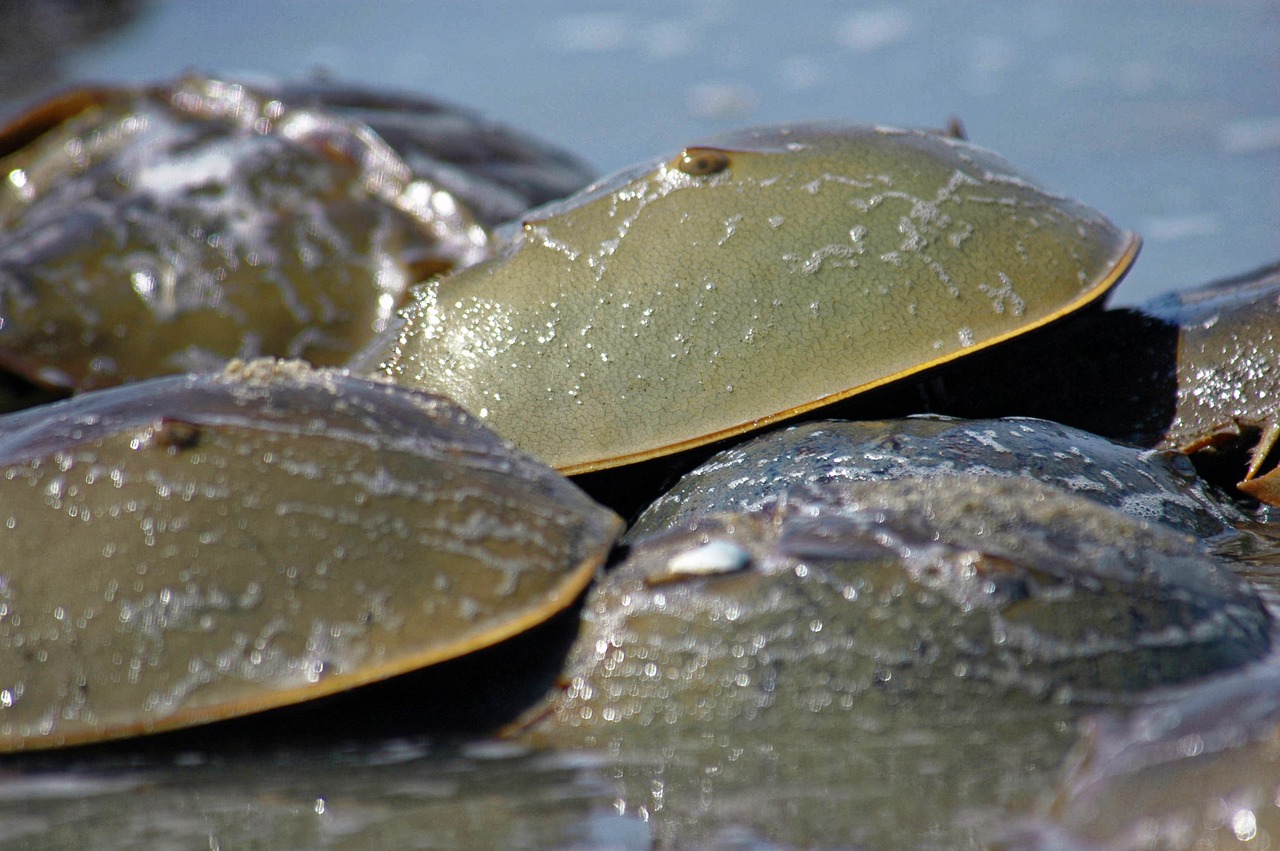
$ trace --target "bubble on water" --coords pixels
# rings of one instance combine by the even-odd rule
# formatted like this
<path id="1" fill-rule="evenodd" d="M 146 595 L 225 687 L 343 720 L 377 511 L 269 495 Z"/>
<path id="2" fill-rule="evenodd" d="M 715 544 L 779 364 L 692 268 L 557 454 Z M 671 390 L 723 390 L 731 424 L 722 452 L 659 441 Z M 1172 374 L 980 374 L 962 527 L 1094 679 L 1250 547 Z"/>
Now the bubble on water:
<path id="1" fill-rule="evenodd" d="M 1239 809 L 1231 816 L 1231 827 L 1237 839 L 1241 842 L 1251 842 L 1258 834 L 1256 817 L 1252 809 Z"/>

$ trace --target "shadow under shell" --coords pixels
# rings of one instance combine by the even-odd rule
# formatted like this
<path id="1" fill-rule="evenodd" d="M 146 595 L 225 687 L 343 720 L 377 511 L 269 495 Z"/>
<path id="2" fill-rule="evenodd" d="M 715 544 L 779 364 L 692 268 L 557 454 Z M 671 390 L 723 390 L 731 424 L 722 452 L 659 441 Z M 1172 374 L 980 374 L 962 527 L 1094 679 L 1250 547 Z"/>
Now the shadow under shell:
<path id="1" fill-rule="evenodd" d="M 0 641 L 0 750 L 44 748 L 178 728 L 316 698 L 456 657 L 521 633 L 572 604 L 604 561 L 621 523 L 550 469 L 515 451 L 447 400 L 339 372 L 312 370 L 303 365 L 261 361 L 232 364 L 225 373 L 160 379 L 96 393 L 0 419 L 0 469 L 5 489 Z"/>

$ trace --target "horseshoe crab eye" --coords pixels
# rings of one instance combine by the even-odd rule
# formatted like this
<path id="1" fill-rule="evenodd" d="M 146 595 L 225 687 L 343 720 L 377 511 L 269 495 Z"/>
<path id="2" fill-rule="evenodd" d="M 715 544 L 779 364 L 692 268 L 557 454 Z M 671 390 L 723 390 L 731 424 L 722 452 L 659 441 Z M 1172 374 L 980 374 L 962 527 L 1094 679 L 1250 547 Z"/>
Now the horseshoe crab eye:
<path id="1" fill-rule="evenodd" d="M 686 148 L 673 162 L 674 167 L 684 173 L 695 176 L 704 176 L 719 173 L 730 166 L 730 156 L 724 151 L 712 148 L 694 148 Z"/>

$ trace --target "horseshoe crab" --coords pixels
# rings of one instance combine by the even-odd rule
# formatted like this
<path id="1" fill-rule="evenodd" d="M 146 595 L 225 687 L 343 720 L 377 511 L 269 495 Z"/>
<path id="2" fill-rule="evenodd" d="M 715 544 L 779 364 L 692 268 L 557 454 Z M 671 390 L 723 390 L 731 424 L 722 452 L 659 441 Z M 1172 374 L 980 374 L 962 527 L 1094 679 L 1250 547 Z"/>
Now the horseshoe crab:
<path id="1" fill-rule="evenodd" d="M 669 669 L 685 653 L 708 655 L 682 641 L 729 606 L 739 614 L 708 631 L 768 635 L 776 628 L 791 636 L 795 619 L 778 616 L 792 605 L 811 608 L 812 617 L 825 623 L 820 647 L 791 647 L 782 635 L 774 651 L 786 654 L 835 653 L 853 690 L 880 688 L 873 672 L 893 670 L 891 689 L 928 692 L 959 664 L 968 680 L 1031 681 L 1111 692 L 1189 678 L 1249 661 L 1267 649 L 1269 619 L 1255 593 L 1209 556 L 1193 538 L 1032 480 L 966 476 L 908 477 L 886 481 L 818 483 L 787 488 L 778 500 L 755 511 L 687 514 L 665 529 L 631 541 L 628 562 L 612 571 L 592 593 L 588 621 L 621 649 L 616 652 L 589 638 L 582 643 L 591 664 L 627 658 L 640 667 L 669 645 L 673 658 L 658 665 Z M 718 664 L 736 671 L 757 664 L 732 655 Z M 606 664 L 599 676 L 622 675 L 616 665 Z M 644 631 L 624 625 L 643 618 Z"/>
<path id="2" fill-rule="evenodd" d="M 1255 272 L 1158 299 L 1143 305 L 1142 312 L 1178 329 L 1178 390 L 1174 417 L 1163 435 L 1162 443 L 1189 452 L 1227 446 L 1256 436 L 1238 488 L 1263 502 L 1280 506 L 1280 474 L 1274 466 L 1263 472 L 1280 436 L 1280 343 L 1276 329 L 1280 326 L 1280 263 Z"/>
<path id="3" fill-rule="evenodd" d="M 814 421 L 772 431 L 721 451 L 685 475 L 638 516 L 626 537 L 632 541 L 703 514 L 730 511 L 754 511 L 798 485 L 822 485 L 844 481 L 881 481 L 905 477 L 995 476 L 1038 480 L 1119 510 L 1139 519 L 1158 522 L 1203 539 L 1227 534 L 1245 517 L 1231 505 L 1212 496 L 1181 453 L 1138 450 L 1068 426 L 1036 419 L 966 420 L 923 416 L 891 421 Z"/>
<path id="4" fill-rule="evenodd" d="M 222 373 L 151 380 L 93 393 L 0 419 L 0 526 L 0 751 L 48 748 L 179 728 L 315 698 L 469 653 L 526 630 L 574 602 L 603 562 L 621 522 L 561 477 L 499 440 L 448 400 L 340 372 L 275 361 L 234 362 Z"/>
<path id="5" fill-rule="evenodd" d="M 559 203 L 531 212 L 494 258 L 424 286 L 404 312 L 404 327 L 390 329 L 352 364 L 379 369 L 395 380 L 450 396 L 518 445 L 570 475 L 604 469 L 716 441 L 851 396 L 1006 340 L 1096 302 L 1127 272 L 1140 242 L 1080 203 L 1042 191 L 993 153 L 935 133 L 880 128 L 802 124 L 742 131 L 687 148 L 674 158 L 623 171 Z"/>
<path id="6" fill-rule="evenodd" d="M 927 409 L 960 417 L 1015 413 L 1054 420 L 1134 444 L 1194 453 L 1202 470 L 1267 504 L 1280 504 L 1280 475 L 1275 472 L 1274 451 L 1280 430 L 1277 408 L 1280 386 L 1280 263 L 1152 300 L 1137 307 L 1108 310 L 1012 343 L 1001 357 L 977 356 L 960 368 L 943 370 L 921 388 Z"/>
<path id="7" fill-rule="evenodd" d="M 1055 795 L 1046 796 L 1036 816 L 1007 826 L 994 845 L 1009 849 L 1090 848 L 1155 848 L 1178 849 L 1248 847 L 1256 840 L 1264 843 L 1280 834 L 1280 801 L 1275 794 L 1280 768 L 1280 671 L 1273 662 L 1173 692 L 1164 699 L 1123 718 L 1106 712 L 1087 719 L 1084 736 Z"/>
<path id="8" fill-rule="evenodd" d="M 1189 536 L 1029 479 L 956 476 L 873 482 L 830 481 L 793 487 L 784 499 L 756 510 L 711 513 L 630 542 L 626 557 L 588 592 L 581 633 L 566 665 L 565 686 L 534 720 L 530 736 L 559 745 L 588 746 L 609 754 L 627 807 L 651 812 L 663 844 L 695 846 L 711 800 L 725 819 L 789 847 L 953 845 L 957 813 L 1006 801 L 1031 757 L 1047 760 L 1038 783 L 1069 745 L 1072 719 L 1098 703 L 1128 702 L 1139 690 L 1241 665 L 1267 651 L 1270 620 L 1257 595 Z M 829 782 L 848 796 L 837 809 L 826 796 L 789 796 L 786 790 L 821 788 Z"/>
<path id="9" fill-rule="evenodd" d="M 164 374 L 217 369 L 229 358 L 274 355 L 336 366 L 385 326 L 411 283 L 486 255 L 491 227 L 529 207 L 567 194 L 588 182 L 589 172 L 569 156 L 468 113 L 424 99 L 383 95 L 326 84 L 275 86 L 189 76 L 170 84 L 131 88 L 81 89 L 35 107 L 0 133 L 0 364 L 27 380 L 68 393 Z"/>

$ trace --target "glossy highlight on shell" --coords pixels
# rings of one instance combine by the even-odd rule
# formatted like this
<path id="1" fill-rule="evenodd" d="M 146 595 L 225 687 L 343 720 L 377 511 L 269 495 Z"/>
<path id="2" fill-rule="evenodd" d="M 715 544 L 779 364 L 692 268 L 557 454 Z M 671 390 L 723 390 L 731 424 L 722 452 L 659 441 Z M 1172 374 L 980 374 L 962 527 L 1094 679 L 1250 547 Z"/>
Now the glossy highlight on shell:
<path id="1" fill-rule="evenodd" d="M 1078 750 L 1100 770 L 1071 773 L 1052 815 L 1031 828 L 1105 843 L 1163 779 L 1126 761 L 1178 750 L 1196 734 L 1229 740 L 1235 714 L 1257 712 L 1247 743 L 1275 741 L 1274 514 L 1219 491 L 1183 452 L 1261 430 L 1260 460 L 1274 419 L 1274 270 L 1129 312 L 1093 310 L 1132 262 L 1139 242 L 1084 206 L 1037 188 L 997 156 L 940 133 L 815 124 L 753 129 L 693 144 L 537 210 L 584 181 L 577 161 L 467 113 L 420 99 L 334 85 L 243 83 L 193 75 L 162 87 L 83 89 L 33 110 L 0 135 L 0 291 L 0 410 L 157 368 L 206 369 L 227 355 L 270 350 L 254 314 L 302 318 L 284 350 L 322 360 L 340 313 L 312 272 L 375 268 L 376 288 L 347 293 L 384 331 L 340 371 L 269 359 L 115 388 L 0 419 L 0 743 L 11 815 L 50 765 L 146 801 L 136 819 L 151 831 L 159 775 L 192 792 L 236 786 L 185 811 L 203 842 L 208 811 L 292 810 L 270 837 L 365 822 L 346 838 L 428 835 L 400 803 L 423 803 L 448 835 L 488 847 L 636 838 L 639 847 L 961 847 L 1051 785 L 1092 714 L 1119 708 L 1135 722 Z M 223 260 L 272 280 L 236 302 L 237 328 L 129 312 L 138 296 L 173 308 L 182 276 L 140 275 L 105 301 L 78 270 L 138 270 L 191 249 Z M 1192 809 L 1214 792 L 1218 768 L 1252 771 L 1247 791 L 1267 790 L 1276 763 L 1226 745 L 1206 767 L 1178 761 L 1169 789 Z M 170 211 L 179 242 L 106 244 L 107 222 L 163 224 Z M 244 189 L 302 242 L 265 251 Z M 554 832 L 530 832 L 521 811 L 547 812 L 549 775 L 568 777 Z M 814 420 L 921 413 L 957 393 L 977 419 Z M 586 495 L 649 506 L 614 548 L 621 521 Z M 166 771 L 119 778 L 115 758 L 146 766 L 153 755 Z M 406 312 L 392 315 L 404 283 L 428 277 Z M 464 780 L 453 746 L 488 766 Z M 1058 405 L 1052 422 L 1024 418 L 1043 397 Z M 82 827 L 109 819 L 68 796 Z M 1090 430 L 1143 443 L 1140 450 L 1059 423 L 1088 421 Z M 73 282 L 61 308 L 44 284 Z M 109 326 L 121 347 L 96 349 Z M 238 760 L 253 782 L 222 770 Z M 21 752 L 86 745 L 72 754 Z"/>
<path id="2" fill-rule="evenodd" d="M 683 476 L 636 518 L 626 537 L 633 540 L 706 514 L 729 511 L 751 511 L 785 498 L 791 488 L 806 485 L 823 487 L 846 481 L 887 481 L 906 477 L 951 478 L 993 477 L 1027 479 L 1049 484 L 1146 521 L 1160 523 L 1204 539 L 1228 534 L 1244 515 L 1213 496 L 1187 459 L 1179 453 L 1137 449 L 1084 431 L 1048 421 L 1025 418 L 970 420 L 920 416 L 890 421 L 817 420 L 771 431 L 726 448 Z"/>
<path id="3" fill-rule="evenodd" d="M 1192 538 L 1032 480 L 985 477 L 907 477 L 885 481 L 833 481 L 795 486 L 758 510 L 709 512 L 630 540 L 627 558 L 590 591 L 579 650 L 567 666 L 576 679 L 559 708 L 564 724 L 608 732 L 611 718 L 641 726 L 675 715 L 706 721 L 705 695 L 717 694 L 715 717 L 751 716 L 822 683 L 853 701 L 878 701 L 887 693 L 963 702 L 965 694 L 1002 695 L 1011 690 L 1048 694 L 1061 690 L 1093 701 L 1239 666 L 1267 651 L 1271 619 L 1255 594 Z"/>
<path id="4" fill-rule="evenodd" d="M 1022 479 L 918 477 L 884 482 L 835 482 L 796 488 L 787 499 L 758 510 L 713 513 L 631 542 L 625 558 L 590 590 L 562 691 L 552 696 L 530 734 L 534 741 L 605 752 L 619 806 L 649 808 L 662 845 L 715 845 L 706 832 L 730 818 L 735 828 L 787 847 L 891 847 L 962 843 L 964 817 L 976 806 L 1019 798 L 1008 779 L 1039 786 L 1070 745 L 1074 720 L 1093 707 L 1142 701 L 1150 688 L 1237 667 L 1266 653 L 1271 623 L 1256 594 L 1189 537 L 1042 484 Z M 856 818 L 833 807 L 826 789 L 837 789 Z M 705 801 L 732 815 L 707 820 Z"/>
<path id="5" fill-rule="evenodd" d="M 254 84 L 191 75 L 169 84 L 78 90 L 35 107 L 0 132 L 0 365 L 30 381 L 68 393 L 159 375 L 218 368 L 230 357 L 299 357 L 321 365 L 338 365 L 388 324 L 411 283 L 487 256 L 494 224 L 583 186 L 590 174 L 569 156 L 461 110 L 422 98 L 398 97 L 324 84 Z"/>
<path id="6" fill-rule="evenodd" d="M 688 149 L 679 157 L 626 171 L 531 215 L 495 258 L 425 286 L 405 312 L 406 323 L 362 354 L 359 364 L 379 367 L 396 380 L 450 396 L 517 444 L 570 474 L 639 461 L 726 437 L 848 397 L 1039 327 L 1101 298 L 1123 275 L 1138 250 L 1138 240 L 1079 203 L 1041 190 L 992 153 L 934 133 L 832 125 L 793 125 L 738 132 Z"/>
<path id="7" fill-rule="evenodd" d="M 1154 300 L 1142 307 L 1143 314 L 1178 329 L 1177 393 L 1174 416 L 1161 439 L 1163 445 L 1191 452 L 1254 440 L 1239 488 L 1253 497 L 1273 505 L 1280 505 L 1280 473 L 1270 458 L 1280 437 L 1280 298 L 1280 263 L 1244 275 Z"/>
<path id="8" fill-rule="evenodd" d="M 1280 505 L 1280 478 L 1275 473 L 1275 450 L 1280 434 L 1280 345 L 1280 264 L 1273 263 L 1255 270 L 1163 296 L 1137 306 L 1111 309 L 1084 316 L 943 369 L 928 384 L 916 387 L 929 410 L 965 418 L 1015 414 L 1053 420 L 1131 444 L 1190 453 L 1211 480 L 1233 486 L 1261 502 Z"/>
<path id="9" fill-rule="evenodd" d="M 231 364 L 224 373 L 159 379 L 105 391 L 0 419 L 0 549 L 0 751 L 52 747 L 178 728 L 320 697 L 465 654 L 526 630 L 571 604 L 604 561 L 620 522 L 555 473 L 512 449 L 447 400 L 340 372 L 269 360 Z"/>

